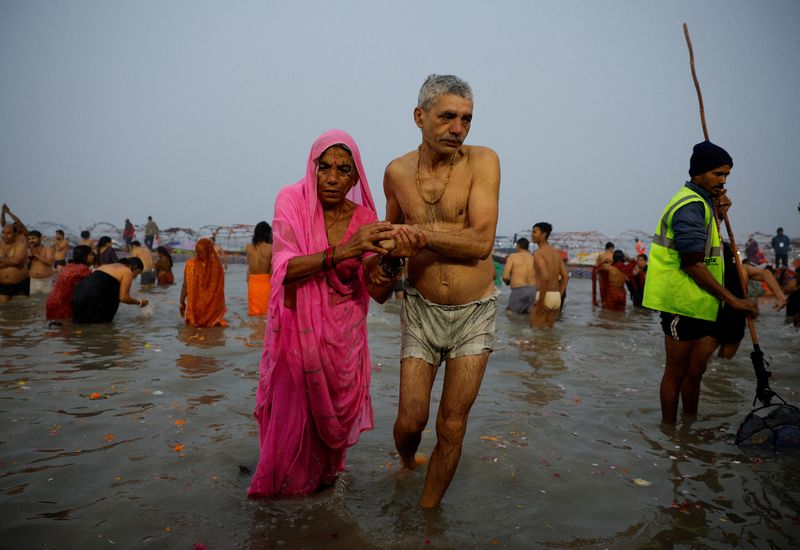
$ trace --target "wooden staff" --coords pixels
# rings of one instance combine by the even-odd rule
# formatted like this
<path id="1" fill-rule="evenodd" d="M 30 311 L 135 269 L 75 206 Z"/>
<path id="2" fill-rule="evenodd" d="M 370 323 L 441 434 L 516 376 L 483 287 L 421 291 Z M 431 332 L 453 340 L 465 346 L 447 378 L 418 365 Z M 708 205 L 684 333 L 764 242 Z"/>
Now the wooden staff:
<path id="1" fill-rule="evenodd" d="M 767 364 L 759 345 L 754 320 L 748 315 L 747 322 L 754 350 L 751 354 L 751 358 L 757 378 L 757 384 L 756 399 L 760 400 L 764 406 L 768 406 L 774 394 L 768 384 L 768 379 L 771 373 L 765 369 Z M 684 34 L 689 52 L 691 71 L 698 98 L 701 123 L 705 140 L 709 142 L 709 135 L 706 123 L 702 94 L 696 72 L 693 49 L 687 24 L 683 23 Z M 736 268 L 739 272 L 739 277 L 744 297 L 748 295 L 746 283 L 741 275 L 742 265 L 735 242 L 731 225 L 726 210 L 722 215 L 728 236 Z"/>
<path id="2" fill-rule="evenodd" d="M 687 24 L 683 22 L 683 28 L 686 41 L 689 52 L 691 71 L 698 98 L 700 115 L 702 128 L 705 140 L 709 141 L 709 135 L 706 123 L 702 95 L 696 72 L 693 49 L 689 33 Z"/>

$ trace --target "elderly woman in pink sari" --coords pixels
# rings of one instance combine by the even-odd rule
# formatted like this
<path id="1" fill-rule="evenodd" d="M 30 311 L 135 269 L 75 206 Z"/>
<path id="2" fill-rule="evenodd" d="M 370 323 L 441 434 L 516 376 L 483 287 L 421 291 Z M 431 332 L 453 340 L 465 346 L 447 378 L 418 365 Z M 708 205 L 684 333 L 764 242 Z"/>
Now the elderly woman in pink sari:
<path id="1" fill-rule="evenodd" d="M 379 222 L 356 143 L 347 133 L 333 129 L 319 137 L 312 146 L 304 179 L 281 190 L 276 200 L 273 227 L 272 286 L 254 415 L 259 421 L 260 459 L 248 492 L 250 498 L 309 493 L 334 483 L 336 475 L 345 468 L 346 449 L 356 443 L 362 431 L 373 428 L 373 415 L 369 392 L 371 363 L 367 342 L 366 319 L 370 297 L 381 303 L 391 295 L 397 272 L 396 261 L 385 258 L 414 255 L 424 244 L 424 238 L 412 229 L 392 227 L 388 222 Z M 387 240 L 395 245 L 389 253 Z"/>

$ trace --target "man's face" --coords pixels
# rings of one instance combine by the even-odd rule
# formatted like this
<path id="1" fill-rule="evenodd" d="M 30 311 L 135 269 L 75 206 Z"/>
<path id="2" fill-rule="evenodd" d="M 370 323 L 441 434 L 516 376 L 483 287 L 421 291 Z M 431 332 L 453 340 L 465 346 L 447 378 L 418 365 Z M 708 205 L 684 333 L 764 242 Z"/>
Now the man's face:
<path id="1" fill-rule="evenodd" d="M 319 158 L 317 166 L 317 189 L 318 197 L 323 207 L 333 207 L 344 201 L 347 194 L 358 181 L 358 174 L 351 153 L 342 147 L 332 146 L 325 151 Z"/>
<path id="2" fill-rule="evenodd" d="M 637 264 L 639 268 L 640 269 L 644 269 L 647 265 L 647 260 L 641 257 L 637 257 Z"/>
<path id="3" fill-rule="evenodd" d="M 544 234 L 538 226 L 532 229 L 531 235 L 532 241 L 538 245 L 539 244 L 544 240 Z"/>
<path id="4" fill-rule="evenodd" d="M 694 183 L 709 193 L 713 197 L 719 197 L 724 190 L 727 178 L 731 171 L 731 165 L 723 165 L 693 178 Z"/>
<path id="5" fill-rule="evenodd" d="M 41 237 L 37 236 L 29 235 L 28 237 L 28 241 L 29 247 L 34 248 L 38 248 L 41 244 Z"/>
<path id="6" fill-rule="evenodd" d="M 60 233 L 55 233 L 55 239 L 56 241 L 60 241 L 63 240 L 64 236 Z"/>
<path id="7" fill-rule="evenodd" d="M 10 244 L 14 243 L 16 236 L 12 224 L 6 224 L 2 230 L 2 239 L 5 244 Z"/>
<path id="8" fill-rule="evenodd" d="M 453 94 L 446 94 L 438 97 L 427 112 L 417 107 L 414 112 L 415 121 L 418 127 L 422 129 L 423 140 L 427 142 L 438 152 L 451 154 L 455 153 L 467 137 L 471 124 L 473 109 L 473 101 Z"/>

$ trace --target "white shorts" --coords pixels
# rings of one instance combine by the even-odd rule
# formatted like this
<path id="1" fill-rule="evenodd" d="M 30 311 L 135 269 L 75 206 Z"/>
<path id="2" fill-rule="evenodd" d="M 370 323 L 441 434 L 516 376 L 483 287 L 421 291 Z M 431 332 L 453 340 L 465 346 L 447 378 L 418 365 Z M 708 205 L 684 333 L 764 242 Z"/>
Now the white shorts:
<path id="1" fill-rule="evenodd" d="M 53 283 L 54 279 L 54 275 L 44 278 L 35 278 L 31 277 L 30 282 L 30 293 L 31 295 L 39 293 L 44 294 L 49 294 L 52 290 Z"/>

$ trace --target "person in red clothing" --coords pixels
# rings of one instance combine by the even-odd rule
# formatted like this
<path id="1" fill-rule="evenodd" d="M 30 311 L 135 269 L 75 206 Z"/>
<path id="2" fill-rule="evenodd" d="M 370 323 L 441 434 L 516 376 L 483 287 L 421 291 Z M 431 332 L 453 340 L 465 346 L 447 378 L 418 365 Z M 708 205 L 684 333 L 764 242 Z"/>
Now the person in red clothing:
<path id="1" fill-rule="evenodd" d="M 71 319 L 73 315 L 72 304 L 74 289 L 79 282 L 91 274 L 89 267 L 94 263 L 94 252 L 88 245 L 79 245 L 74 248 L 72 259 L 58 274 L 52 291 L 46 301 L 46 319 Z"/>
<path id="2" fill-rule="evenodd" d="M 642 303 L 646 278 L 647 266 L 648 258 L 646 254 L 638 254 L 636 262 L 636 266 L 633 270 L 632 278 L 627 286 L 630 292 L 633 305 L 637 307 L 643 307 Z"/>
<path id="3" fill-rule="evenodd" d="M 625 286 L 626 282 L 630 282 L 633 277 L 633 270 L 636 264 L 633 262 L 626 262 L 624 253 L 617 249 L 613 254 L 613 260 L 612 264 L 604 264 L 597 267 L 598 272 L 606 272 L 608 281 L 604 298 L 602 304 L 603 309 L 614 311 L 624 312 L 626 304 L 626 295 Z"/>

